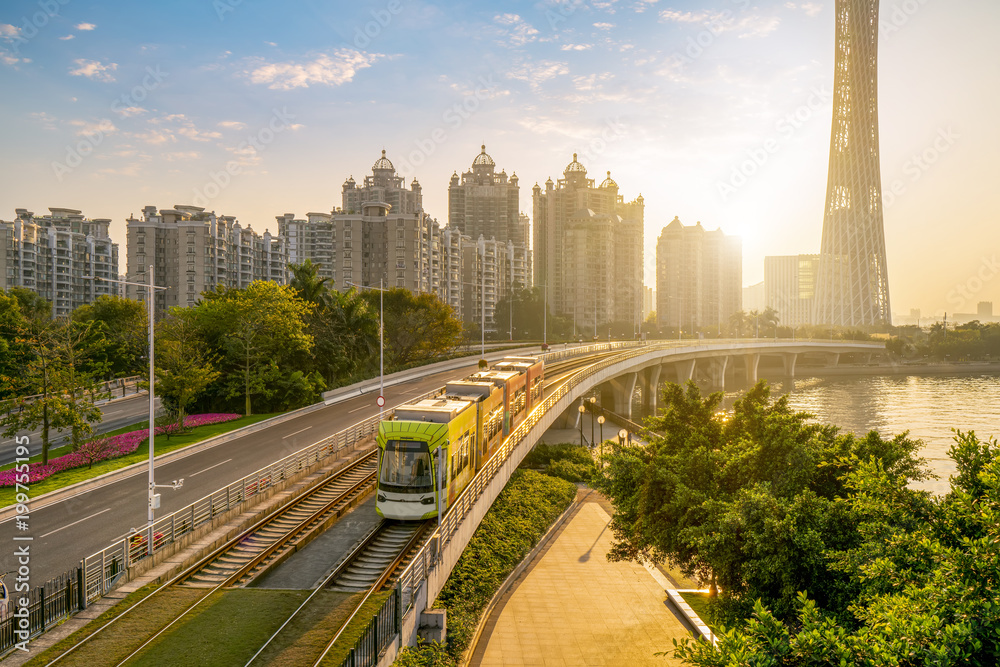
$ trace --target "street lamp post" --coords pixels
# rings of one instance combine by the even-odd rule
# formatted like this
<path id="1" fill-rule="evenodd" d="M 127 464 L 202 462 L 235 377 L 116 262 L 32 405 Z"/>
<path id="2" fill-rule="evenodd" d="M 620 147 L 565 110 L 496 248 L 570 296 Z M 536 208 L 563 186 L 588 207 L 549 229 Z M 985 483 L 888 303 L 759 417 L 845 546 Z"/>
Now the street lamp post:
<path id="1" fill-rule="evenodd" d="M 618 433 L 619 442 L 620 446 L 624 446 L 625 442 L 628 437 L 628 431 L 622 427 Z"/>
<path id="2" fill-rule="evenodd" d="M 603 444 L 604 440 L 603 435 L 603 426 L 606 420 L 603 414 L 598 417 L 598 422 L 600 425 L 600 453 L 603 457 Z"/>
<path id="3" fill-rule="evenodd" d="M 583 416 L 586 408 L 582 403 L 578 408 L 580 415 L 579 425 L 580 431 L 580 446 L 582 447 L 584 446 L 583 423 Z"/>
<path id="4" fill-rule="evenodd" d="M 378 288 L 371 286 L 363 285 L 359 285 L 349 282 L 344 284 L 361 289 L 374 289 L 380 291 L 380 309 L 379 326 L 380 348 L 380 388 L 377 403 L 379 410 L 379 418 L 381 422 L 385 403 L 384 392 L 384 292 L 388 290 L 383 285 L 384 280 L 380 279 L 380 284 Z"/>
<path id="5" fill-rule="evenodd" d="M 155 488 L 165 488 L 180 489 L 185 479 L 181 478 L 167 485 L 155 485 L 154 471 L 155 453 L 155 402 L 154 389 L 155 385 L 154 368 L 154 337 L 155 329 L 154 300 L 153 296 L 155 290 L 167 290 L 166 286 L 155 286 L 154 281 L 154 266 L 149 264 L 148 283 L 140 283 L 110 279 L 95 275 L 85 277 L 121 284 L 147 288 L 149 347 L 149 408 L 148 441 L 149 447 L 148 470 L 147 517 L 147 553 L 152 556 L 154 548 L 154 533 L 153 529 L 155 510 L 159 508 L 159 495 L 155 493 Z"/>
<path id="6" fill-rule="evenodd" d="M 596 397 L 590 397 L 589 401 L 591 405 L 592 418 L 591 419 L 591 444 L 592 446 L 595 440 L 594 435 L 595 435 L 594 430 L 594 421 L 593 412 L 595 411 Z"/>

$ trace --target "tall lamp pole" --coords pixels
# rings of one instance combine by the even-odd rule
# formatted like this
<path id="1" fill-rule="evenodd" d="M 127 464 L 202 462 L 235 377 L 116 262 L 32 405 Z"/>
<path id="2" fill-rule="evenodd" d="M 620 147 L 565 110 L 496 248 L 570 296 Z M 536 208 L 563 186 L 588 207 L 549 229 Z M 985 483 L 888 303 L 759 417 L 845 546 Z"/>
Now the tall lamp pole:
<path id="1" fill-rule="evenodd" d="M 155 493 L 155 488 L 165 488 L 180 489 L 185 479 L 181 478 L 167 485 L 157 485 L 154 478 L 155 446 L 155 402 L 154 389 L 155 385 L 154 368 L 154 333 L 155 329 L 154 298 L 154 290 L 168 290 L 166 286 L 155 286 L 154 281 L 154 265 L 148 265 L 148 283 L 141 283 L 111 279 L 98 276 L 88 276 L 84 277 L 109 282 L 147 288 L 149 365 L 149 423 L 148 440 L 149 448 L 148 471 L 147 518 L 147 553 L 152 556 L 154 549 L 154 535 L 153 526 L 155 518 L 155 509 L 159 509 L 159 495 Z"/>

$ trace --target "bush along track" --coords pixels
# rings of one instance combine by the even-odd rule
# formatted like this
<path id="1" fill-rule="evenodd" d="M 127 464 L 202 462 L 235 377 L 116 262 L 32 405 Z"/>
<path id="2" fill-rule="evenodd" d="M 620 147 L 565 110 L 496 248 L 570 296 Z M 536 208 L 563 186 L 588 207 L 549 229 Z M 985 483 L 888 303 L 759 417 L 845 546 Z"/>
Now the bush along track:
<path id="1" fill-rule="evenodd" d="M 505 580 L 576 497 L 577 487 L 570 482 L 530 470 L 518 469 L 483 519 L 448 579 L 434 606 L 448 610 L 448 632 L 445 644 L 430 643 L 403 649 L 393 667 L 451 667 L 458 664 L 474 633 L 481 613 Z"/>

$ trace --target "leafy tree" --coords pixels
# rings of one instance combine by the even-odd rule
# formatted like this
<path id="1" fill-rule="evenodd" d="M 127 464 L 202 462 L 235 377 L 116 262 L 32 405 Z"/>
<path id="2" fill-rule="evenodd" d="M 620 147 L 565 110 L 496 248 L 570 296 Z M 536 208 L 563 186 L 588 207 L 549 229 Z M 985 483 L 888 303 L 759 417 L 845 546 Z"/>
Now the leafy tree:
<path id="1" fill-rule="evenodd" d="M 21 302 L 13 295 L 0 291 L 0 400 L 14 398 L 23 384 L 22 374 L 25 366 L 32 356 L 31 346 L 25 336 L 29 324 L 21 308 Z"/>
<path id="2" fill-rule="evenodd" d="M 546 323 L 544 316 L 545 302 L 542 288 L 528 289 L 518 286 L 496 303 L 495 318 L 498 329 L 501 333 L 499 337 L 505 339 L 509 328 L 513 328 L 513 336 L 515 340 L 541 340 L 543 336 L 543 330 Z M 550 313 L 548 324 L 551 329 L 554 323 Z"/>
<path id="3" fill-rule="evenodd" d="M 462 343 L 462 324 L 454 315 L 452 309 L 435 295 L 426 293 L 415 294 L 403 288 L 393 288 L 384 292 L 384 331 L 386 366 L 397 368 L 448 354 Z M 377 314 L 379 307 L 379 292 L 372 290 L 361 295 Z"/>
<path id="4" fill-rule="evenodd" d="M 88 469 L 92 468 L 93 463 L 109 457 L 113 450 L 113 446 L 109 438 L 99 436 L 90 439 L 78 447 L 76 451 L 88 463 Z"/>
<path id="5" fill-rule="evenodd" d="M 98 360 L 106 365 L 108 379 L 143 374 L 145 369 L 144 361 L 148 346 L 147 337 L 148 318 L 145 306 L 141 302 L 116 296 L 102 295 L 90 304 L 78 307 L 72 314 L 72 319 L 76 322 L 95 322 L 96 330 L 103 335 L 104 343 L 101 350 L 95 350 Z"/>
<path id="6" fill-rule="evenodd" d="M 297 293 L 300 298 L 307 302 L 317 305 L 323 305 L 329 297 L 330 291 L 327 284 L 328 278 L 320 278 L 318 272 L 322 265 L 312 263 L 311 259 L 307 259 L 301 264 L 289 264 L 289 269 L 292 275 L 290 284 Z"/>
<path id="7" fill-rule="evenodd" d="M 102 421 L 102 412 L 94 403 L 98 396 L 99 378 L 106 375 L 107 364 L 97 358 L 106 343 L 101 331 L 102 327 L 94 322 L 77 322 L 68 320 L 60 323 L 54 330 L 56 346 L 60 364 L 56 367 L 61 372 L 59 377 L 64 405 L 56 424 L 58 428 L 71 428 L 71 445 L 75 451 L 83 441 L 95 433 L 91 423 Z"/>
<path id="8" fill-rule="evenodd" d="M 850 509 L 842 502 L 848 491 L 842 479 L 868 461 L 881 460 L 888 475 L 902 483 L 924 476 L 923 469 L 915 454 L 918 444 L 902 436 L 886 441 L 873 432 L 864 438 L 838 434 L 834 427 L 808 423 L 809 414 L 792 412 L 785 397 L 772 401 L 766 382 L 759 383 L 735 403 L 731 417 L 720 412 L 721 392 L 702 398 L 696 384 L 666 386 L 663 412 L 648 422 L 651 430 L 665 435 L 652 438 L 648 446 L 614 444 L 595 483 L 615 505 L 616 512 L 611 524 L 616 541 L 609 557 L 618 560 L 668 560 L 690 575 L 724 591 L 716 607 L 721 619 L 734 620 L 747 615 L 755 599 L 763 598 L 782 619 L 796 613 L 796 592 L 807 589 L 826 608 L 843 613 L 850 593 L 847 575 L 832 568 L 825 555 L 828 549 L 849 550 L 857 536 L 850 528 Z"/>
<path id="9" fill-rule="evenodd" d="M 155 359 L 156 393 L 176 414 L 177 429 L 183 429 L 186 408 L 198 394 L 203 391 L 221 375 L 213 369 L 211 365 L 198 350 L 193 350 L 180 340 L 163 338 L 157 342 Z"/>
<path id="10" fill-rule="evenodd" d="M 273 393 L 273 383 L 281 374 L 280 367 L 293 368 L 306 360 L 314 341 L 306 331 L 305 318 L 314 307 L 298 296 L 294 288 L 267 281 L 255 281 L 244 289 L 218 287 L 213 291 L 203 293 L 203 300 L 192 309 L 191 316 L 207 349 L 219 351 L 226 398 L 244 397 L 246 415 L 252 414 L 251 397 L 256 394 L 266 398 Z"/>
<path id="11" fill-rule="evenodd" d="M 717 647 L 704 642 L 681 641 L 674 654 L 692 664 L 706 667 L 738 664 L 777 665 L 882 665 L 900 667 L 931 665 L 996 665 L 1000 656 L 1000 523 L 996 512 L 1000 504 L 1000 449 L 995 441 L 981 442 L 972 433 L 958 433 L 949 454 L 958 465 L 949 494 L 940 500 L 909 488 L 876 459 L 859 465 L 844 477 L 850 493 L 843 501 L 850 509 L 858 541 L 852 549 L 827 553 L 834 565 L 850 577 L 854 593 L 847 618 L 833 616 L 803 591 L 797 597 L 795 618 L 783 620 L 759 599 L 746 623 L 720 633 Z"/>

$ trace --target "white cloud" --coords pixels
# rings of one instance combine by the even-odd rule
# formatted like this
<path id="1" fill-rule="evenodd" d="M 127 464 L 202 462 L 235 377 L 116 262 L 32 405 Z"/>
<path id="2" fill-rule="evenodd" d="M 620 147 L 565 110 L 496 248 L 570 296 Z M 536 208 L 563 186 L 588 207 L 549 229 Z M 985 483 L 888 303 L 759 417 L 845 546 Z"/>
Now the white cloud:
<path id="1" fill-rule="evenodd" d="M 505 27 L 501 31 L 505 39 L 515 46 L 522 46 L 528 43 L 536 41 L 539 31 L 532 26 L 516 14 L 507 13 L 494 16 L 494 21 L 498 24 Z"/>
<path id="2" fill-rule="evenodd" d="M 55 122 L 56 118 L 48 113 L 43 111 L 41 112 L 33 112 L 29 114 L 32 119 L 40 123 L 45 130 L 55 130 L 56 128 Z"/>
<path id="3" fill-rule="evenodd" d="M 544 60 L 537 63 L 525 63 L 512 68 L 506 77 L 527 82 L 531 90 L 538 91 L 543 83 L 556 77 L 568 74 L 569 69 L 566 63 L 555 61 Z"/>
<path id="4" fill-rule="evenodd" d="M 162 157 L 168 161 L 196 160 L 201 158 L 200 152 L 194 151 L 180 151 L 178 152 L 170 152 L 162 154 Z"/>
<path id="5" fill-rule="evenodd" d="M 109 63 L 105 65 L 99 61 L 83 59 L 77 59 L 73 61 L 78 67 L 69 71 L 69 75 L 80 76 L 84 76 L 88 78 L 106 82 L 113 82 L 115 79 L 111 72 L 117 70 L 117 63 Z"/>
<path id="6" fill-rule="evenodd" d="M 737 32 L 739 37 L 761 37 L 769 34 L 778 28 L 780 21 L 778 17 L 753 15 L 738 17 L 732 10 L 714 11 L 688 11 L 664 10 L 658 13 L 660 21 L 684 24 L 696 24 L 701 25 L 716 35 L 728 32 Z"/>
<path id="7" fill-rule="evenodd" d="M 76 30 L 87 31 L 93 31 L 97 27 L 96 24 L 88 23 L 80 23 L 75 26 Z"/>
<path id="8" fill-rule="evenodd" d="M 208 141 L 212 139 L 217 139 L 222 137 L 221 133 L 214 131 L 204 131 L 198 130 L 191 122 L 190 124 L 186 124 L 177 130 L 178 133 L 194 141 Z"/>
<path id="9" fill-rule="evenodd" d="M 351 81 L 359 70 L 367 68 L 385 56 L 381 54 L 363 52 L 347 48 L 336 49 L 333 54 L 321 54 L 304 62 L 287 62 L 268 63 L 260 59 L 251 60 L 251 68 L 243 72 L 252 83 L 268 85 L 270 89 L 287 90 L 301 87 L 306 88 L 313 84 L 338 86 Z"/>
<path id="10" fill-rule="evenodd" d="M 819 14 L 823 8 L 822 4 L 811 2 L 798 3 L 792 2 L 786 2 L 785 7 L 792 10 L 801 9 L 808 17 L 813 17 Z"/>
<path id="11" fill-rule="evenodd" d="M 615 27 L 615 24 L 611 23 L 603 22 L 593 23 L 593 27 L 604 30 L 609 30 Z"/>
<path id="12" fill-rule="evenodd" d="M 580 51 L 587 50 L 591 49 L 593 45 L 589 44 L 566 44 L 561 47 L 561 51 Z"/>
<path id="13" fill-rule="evenodd" d="M 87 136 L 101 134 L 106 135 L 111 134 L 117 131 L 116 127 L 110 119 L 105 118 L 97 121 L 71 120 L 69 124 L 78 128 L 76 134 L 82 136 Z"/>
<path id="14" fill-rule="evenodd" d="M 245 123 L 237 121 L 222 121 L 216 124 L 226 129 L 235 130 L 241 130 L 246 128 L 247 126 Z"/>
<path id="15" fill-rule="evenodd" d="M 157 129 L 152 129 L 145 133 L 133 134 L 134 138 L 149 144 L 160 146 L 169 143 L 176 143 L 177 139 L 171 132 Z"/>
<path id="16" fill-rule="evenodd" d="M 0 37 L 10 39 L 18 35 L 19 29 L 13 25 L 0 23 Z"/>
<path id="17" fill-rule="evenodd" d="M 75 35 L 71 34 L 68 35 L 59 37 L 58 39 L 65 41 L 71 40 L 75 38 Z"/>
<path id="18" fill-rule="evenodd" d="M 114 110 L 119 114 L 124 117 L 129 117 L 138 115 L 149 112 L 144 108 L 136 106 L 129 106 L 131 107 L 117 108 Z"/>

